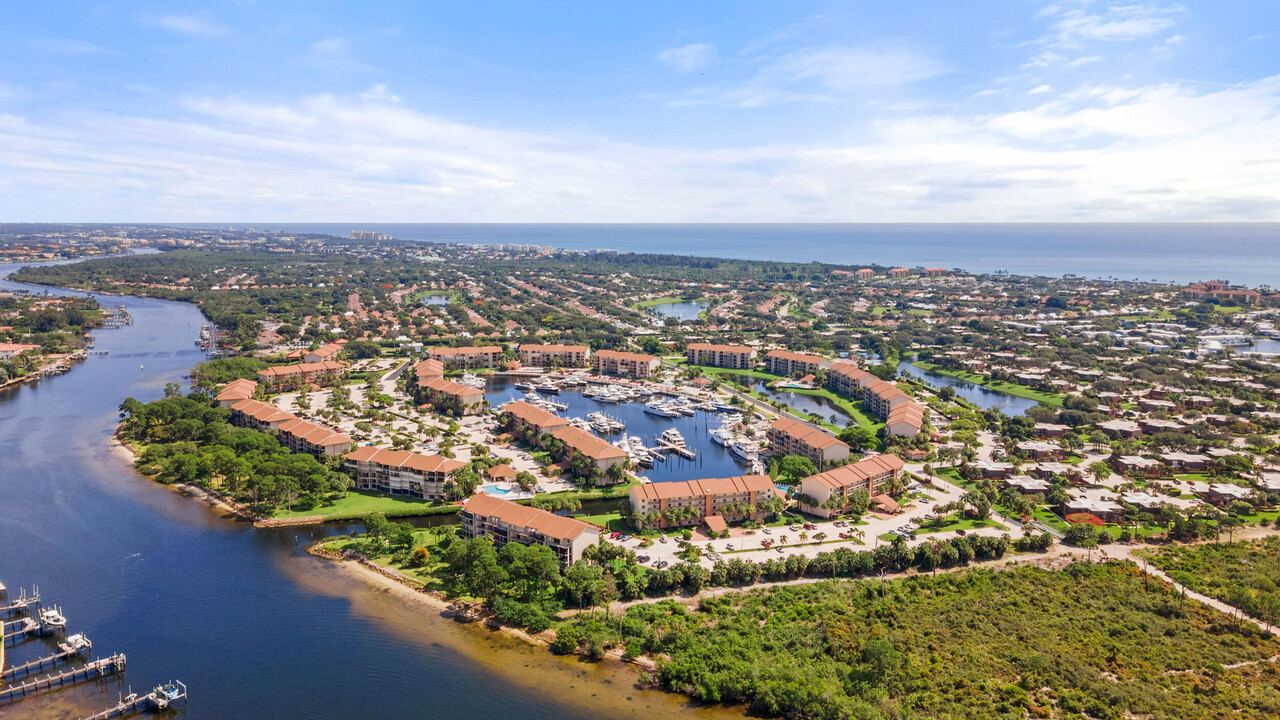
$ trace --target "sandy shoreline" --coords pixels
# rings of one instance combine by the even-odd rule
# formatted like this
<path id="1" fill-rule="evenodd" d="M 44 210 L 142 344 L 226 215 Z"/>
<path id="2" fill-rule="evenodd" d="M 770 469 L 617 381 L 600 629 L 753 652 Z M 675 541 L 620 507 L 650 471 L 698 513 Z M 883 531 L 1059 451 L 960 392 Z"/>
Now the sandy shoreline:
<path id="1" fill-rule="evenodd" d="M 184 483 L 177 483 L 165 486 L 172 491 L 197 500 L 209 506 L 246 520 L 256 521 L 257 517 L 247 508 L 225 498 L 218 494 L 196 486 Z M 111 435 L 110 444 L 114 452 L 127 461 L 132 467 L 137 462 L 138 456 L 130 443 L 122 439 L 120 435 L 121 426 L 117 426 L 116 431 Z"/>

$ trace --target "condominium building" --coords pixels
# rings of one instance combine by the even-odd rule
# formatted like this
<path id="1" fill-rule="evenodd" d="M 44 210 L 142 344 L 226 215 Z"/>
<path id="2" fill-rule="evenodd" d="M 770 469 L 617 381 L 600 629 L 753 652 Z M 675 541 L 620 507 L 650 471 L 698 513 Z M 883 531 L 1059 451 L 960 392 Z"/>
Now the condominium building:
<path id="1" fill-rule="evenodd" d="M 502 360 L 503 348 L 496 346 L 480 346 L 478 347 L 435 347 L 430 349 L 429 353 L 431 358 L 441 361 L 449 369 L 464 369 L 491 368 L 499 366 Z"/>
<path id="2" fill-rule="evenodd" d="M 519 356 L 521 363 L 527 366 L 544 367 L 558 363 L 562 367 L 580 368 L 588 366 L 590 355 L 590 347 L 583 345 L 555 345 L 521 344 L 518 349 Z"/>
<path id="3" fill-rule="evenodd" d="M 323 361 L 314 363 L 301 363 L 289 365 L 269 367 L 257 373 L 258 381 L 267 391 L 280 391 L 298 388 L 305 384 L 311 384 L 323 386 L 339 384 L 347 368 L 343 363 L 332 361 Z"/>
<path id="4" fill-rule="evenodd" d="M 913 437 L 923 430 L 925 418 L 925 408 L 895 385 L 878 378 L 869 378 L 864 381 L 862 398 L 865 406 L 876 415 L 886 421 L 886 434 Z"/>
<path id="5" fill-rule="evenodd" d="M 867 457 L 854 463 L 808 477 L 801 481 L 798 491 L 801 495 L 813 499 L 816 505 L 802 503 L 799 508 L 807 513 L 827 518 L 838 512 L 838 508 L 827 508 L 821 507 L 834 497 L 842 499 L 848 498 L 861 489 L 867 491 L 869 498 L 876 496 L 880 487 L 892 479 L 901 479 L 904 463 L 897 455 L 887 454 Z"/>
<path id="6" fill-rule="evenodd" d="M 433 455 L 429 456 L 403 451 L 383 449 L 363 445 L 347 454 L 344 460 L 344 467 L 354 478 L 355 487 L 359 489 L 396 495 L 405 495 L 432 501 L 446 499 L 444 486 L 451 472 L 467 464 L 460 461 Z"/>
<path id="7" fill-rule="evenodd" d="M 567 426 L 550 432 L 552 436 L 564 443 L 567 448 L 590 459 L 595 467 L 602 471 L 627 460 L 627 456 L 624 451 L 591 433 L 572 426 Z"/>
<path id="8" fill-rule="evenodd" d="M 535 406 L 525 401 L 514 401 L 501 406 L 501 412 L 510 416 L 516 429 L 523 427 L 531 427 L 539 433 L 549 433 L 569 426 L 568 420 Z"/>
<path id="9" fill-rule="evenodd" d="M 703 343 L 692 343 L 687 346 L 686 355 L 689 364 L 710 366 L 733 369 L 752 369 L 756 355 L 756 350 L 750 346 L 709 344 Z"/>
<path id="10" fill-rule="evenodd" d="M 343 454 L 352 447 L 351 438 L 335 430 L 306 421 L 271 404 L 251 399 L 244 399 L 232 406 L 232 425 L 263 431 L 276 430 L 281 445 L 295 452 L 301 452 L 323 457 Z"/>
<path id="11" fill-rule="evenodd" d="M 439 410 L 451 410 L 460 415 L 473 415 L 479 413 L 485 406 L 485 397 L 482 389 L 456 382 L 441 377 L 429 379 L 419 384 L 431 404 Z"/>
<path id="12" fill-rule="evenodd" d="M 597 373 L 642 378 L 648 377 L 660 367 L 660 359 L 654 356 L 645 354 L 608 350 L 600 350 L 592 354 L 593 363 Z"/>
<path id="13" fill-rule="evenodd" d="M 809 458 L 819 469 L 829 463 L 848 458 L 851 450 L 845 443 L 822 431 L 797 421 L 785 418 L 778 418 L 771 423 L 767 432 L 768 452 L 773 455 L 797 455 Z"/>
<path id="14" fill-rule="evenodd" d="M 777 491 L 772 480 L 766 474 L 734 477 L 701 479 L 678 482 L 647 483 L 631 487 L 630 502 L 633 511 L 640 514 L 661 513 L 682 508 L 693 508 L 694 512 L 673 522 L 664 517 L 654 522 L 640 521 L 640 527 L 657 525 L 664 528 L 676 525 L 696 525 L 713 518 L 719 518 L 719 522 L 712 519 L 708 526 L 721 525 L 726 521 L 750 518 L 756 520 L 766 514 L 758 511 L 747 516 L 739 511 L 745 506 L 758 507 L 761 502 L 775 495 Z"/>
<path id="15" fill-rule="evenodd" d="M 342 351 L 346 342 L 336 342 L 324 345 L 314 350 L 307 351 L 301 356 L 304 363 L 317 363 L 327 361 L 335 361 Z"/>
<path id="16" fill-rule="evenodd" d="M 815 355 L 778 349 L 769 352 L 765 357 L 766 369 L 771 373 L 786 376 L 813 374 L 818 370 L 830 367 L 832 363 L 830 359 Z"/>
<path id="17" fill-rule="evenodd" d="M 467 539 L 489 536 L 497 547 L 511 541 L 529 545 L 538 544 L 552 548 L 562 567 L 570 565 L 581 559 L 584 549 L 599 542 L 600 529 L 584 522 L 480 493 L 464 501 L 460 514 L 462 536 Z"/>
<path id="18" fill-rule="evenodd" d="M 852 362 L 841 360 L 833 361 L 826 374 L 826 384 L 829 389 L 838 393 L 858 398 L 862 397 L 865 384 L 875 377 Z"/>
<path id="19" fill-rule="evenodd" d="M 428 358 L 417 363 L 414 367 L 414 372 L 417 383 L 420 386 L 429 380 L 443 377 L 445 370 L 444 364 L 438 360 Z"/>
<path id="20" fill-rule="evenodd" d="M 244 379 L 236 379 L 226 384 L 215 398 L 221 407 L 230 408 L 242 400 L 252 398 L 256 392 L 258 384 L 252 380 Z"/>

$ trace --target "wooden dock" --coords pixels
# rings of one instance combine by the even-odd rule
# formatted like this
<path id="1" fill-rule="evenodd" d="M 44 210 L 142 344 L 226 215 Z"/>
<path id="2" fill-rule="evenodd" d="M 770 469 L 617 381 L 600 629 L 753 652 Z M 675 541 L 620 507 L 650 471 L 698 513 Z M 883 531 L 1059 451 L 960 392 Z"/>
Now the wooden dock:
<path id="1" fill-rule="evenodd" d="M 123 698 L 114 706 L 80 720 L 107 720 L 151 710 L 161 711 L 168 708 L 177 702 L 186 700 L 186 687 L 181 681 L 174 681 L 166 685 L 158 687 L 149 694 L 142 696 L 133 693 Z"/>
<path id="2" fill-rule="evenodd" d="M 27 617 L 15 621 L 3 623 L 3 640 L 7 641 L 12 638 L 21 638 L 29 635 L 38 633 L 41 624 L 33 618 Z"/>
<path id="3" fill-rule="evenodd" d="M 82 666 L 60 673 L 30 680 L 18 685 L 0 689 L 0 705 L 20 700 L 30 695 L 49 691 L 63 686 L 101 677 L 124 670 L 126 661 L 125 654 L 117 654 L 112 656 L 92 661 Z"/>
<path id="4" fill-rule="evenodd" d="M 0 681 L 11 682 L 18 677 L 29 674 L 74 658 L 82 654 L 87 654 L 92 648 L 92 644 L 82 634 L 59 644 L 59 652 L 7 669 L 0 663 Z"/>
<path id="5" fill-rule="evenodd" d="M 691 460 L 696 458 L 696 453 L 686 447 L 683 447 L 672 444 L 660 442 L 657 449 L 668 452 L 674 453 Z"/>

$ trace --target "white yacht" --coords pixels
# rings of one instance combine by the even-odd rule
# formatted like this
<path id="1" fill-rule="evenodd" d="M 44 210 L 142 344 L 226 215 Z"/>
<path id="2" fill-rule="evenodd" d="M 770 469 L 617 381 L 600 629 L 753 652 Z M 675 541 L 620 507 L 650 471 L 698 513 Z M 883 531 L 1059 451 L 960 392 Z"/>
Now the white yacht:
<path id="1" fill-rule="evenodd" d="M 658 401 L 654 401 L 645 405 L 644 409 L 644 413 L 661 417 L 672 418 L 678 417 L 680 413 L 673 409 L 669 403 Z"/>
<path id="2" fill-rule="evenodd" d="M 754 442 L 743 439 L 733 441 L 729 446 L 730 451 L 737 457 L 750 463 L 758 460 L 759 454 L 759 448 Z"/>
<path id="3" fill-rule="evenodd" d="M 676 428 L 671 428 L 664 431 L 659 438 L 661 442 L 682 448 L 686 448 L 686 441 L 680 432 Z"/>
<path id="4" fill-rule="evenodd" d="M 714 442 L 722 446 L 728 447 L 734 440 L 734 434 L 726 427 L 724 426 L 710 430 L 711 438 Z"/>

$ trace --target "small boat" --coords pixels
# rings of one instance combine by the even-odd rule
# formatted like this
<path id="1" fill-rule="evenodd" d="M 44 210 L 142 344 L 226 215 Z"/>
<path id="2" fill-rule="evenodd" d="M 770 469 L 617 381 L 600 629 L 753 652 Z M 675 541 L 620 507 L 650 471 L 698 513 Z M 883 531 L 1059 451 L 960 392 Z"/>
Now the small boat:
<path id="1" fill-rule="evenodd" d="M 529 392 L 534 391 L 535 387 L 532 383 L 520 381 L 514 383 L 514 388 L 519 391 L 528 393 Z"/>
<path id="2" fill-rule="evenodd" d="M 710 431 L 711 439 L 716 443 L 722 446 L 728 447 L 734 440 L 734 436 L 732 432 L 723 426 Z"/>
<path id="3" fill-rule="evenodd" d="M 671 428 L 664 431 L 659 438 L 662 443 L 671 445 L 682 448 L 686 448 L 686 441 L 682 434 L 675 428 Z"/>
<path id="4" fill-rule="evenodd" d="M 39 613 L 39 619 L 42 626 L 46 628 L 57 629 L 64 629 L 68 623 L 57 607 L 43 608 Z"/>

